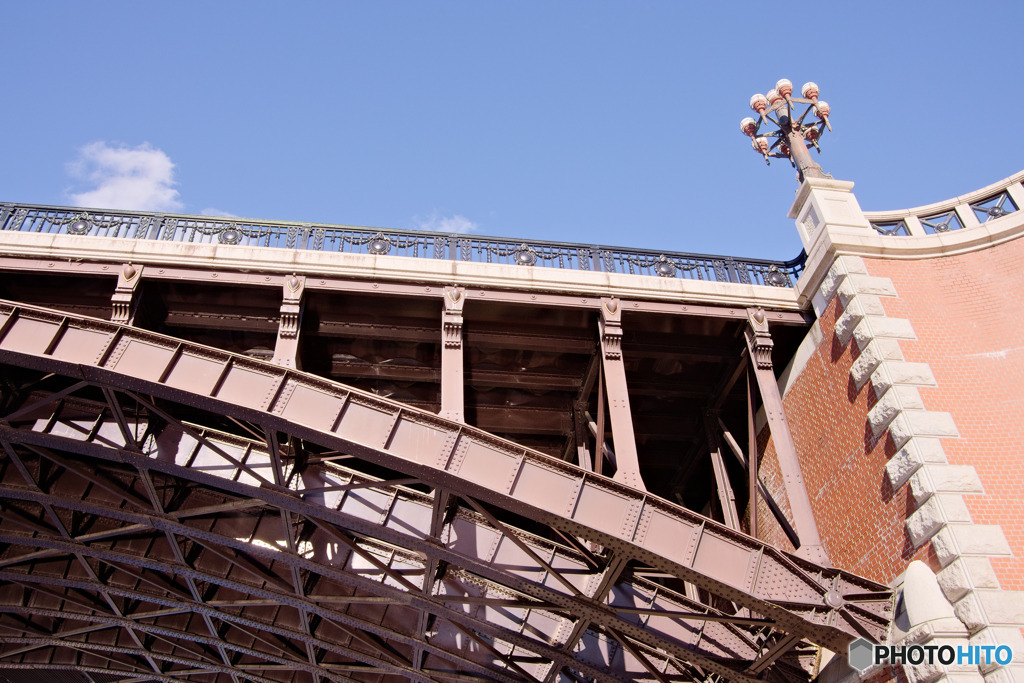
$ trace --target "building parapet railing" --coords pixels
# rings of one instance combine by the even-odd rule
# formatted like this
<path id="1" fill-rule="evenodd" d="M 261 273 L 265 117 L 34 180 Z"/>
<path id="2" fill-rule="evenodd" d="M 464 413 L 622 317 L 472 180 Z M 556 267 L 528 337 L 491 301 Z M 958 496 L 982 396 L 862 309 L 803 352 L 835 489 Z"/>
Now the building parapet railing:
<path id="1" fill-rule="evenodd" d="M 897 211 L 879 212 L 864 212 L 867 219 L 876 232 L 884 236 L 921 236 L 971 228 L 1020 210 L 1024 207 L 1024 170 L 1001 181 L 966 195 L 930 205 Z"/>
<path id="2" fill-rule="evenodd" d="M 787 287 L 795 286 L 807 257 L 803 252 L 792 261 L 777 261 L 534 240 L 526 241 L 505 238 L 411 230 L 382 229 L 342 225 L 262 221 L 258 220 L 4 203 L 0 205 L 0 230 L 115 238 L 162 240 L 173 242 L 235 245 L 377 255 L 385 255 L 523 266 L 533 266 L 613 273 L 650 275 L 669 278 Z"/>

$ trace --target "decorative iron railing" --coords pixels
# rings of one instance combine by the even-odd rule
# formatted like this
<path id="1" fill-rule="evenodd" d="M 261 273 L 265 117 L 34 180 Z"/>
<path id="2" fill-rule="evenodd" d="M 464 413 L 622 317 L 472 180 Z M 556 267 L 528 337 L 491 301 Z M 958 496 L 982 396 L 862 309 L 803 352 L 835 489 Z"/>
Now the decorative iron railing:
<path id="1" fill-rule="evenodd" d="M 439 259 L 524 266 L 533 266 L 613 273 L 652 275 L 670 278 L 788 287 L 794 286 L 804 266 L 805 253 L 788 262 L 532 240 L 528 241 L 502 238 L 412 230 L 396 230 L 337 225 L 284 223 L 243 219 L 16 204 L 0 204 L 0 230 L 120 238 L 161 240 L 190 243 L 220 244 Z"/>
<path id="2" fill-rule="evenodd" d="M 972 228 L 1021 210 L 1024 206 L 1024 171 L 1002 181 L 964 196 L 926 206 L 891 212 L 865 212 L 873 229 L 882 236 L 896 236 L 917 237 Z"/>

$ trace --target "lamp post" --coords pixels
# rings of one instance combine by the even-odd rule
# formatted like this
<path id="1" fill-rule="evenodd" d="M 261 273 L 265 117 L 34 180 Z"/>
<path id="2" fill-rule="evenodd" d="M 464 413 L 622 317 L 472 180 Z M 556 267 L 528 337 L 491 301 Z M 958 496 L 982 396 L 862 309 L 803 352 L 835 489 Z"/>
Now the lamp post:
<path id="1" fill-rule="evenodd" d="M 741 131 L 751 138 L 754 151 L 762 155 L 768 165 L 771 158 L 788 158 L 797 170 L 800 183 L 807 177 L 826 177 L 820 166 L 812 159 L 809 151 L 812 146 L 820 152 L 818 142 L 826 127 L 831 130 L 829 119 L 830 108 L 827 102 L 818 99 L 819 89 L 815 83 L 809 82 L 803 85 L 800 98 L 792 97 L 793 87 L 789 80 L 781 78 L 767 95 L 755 94 L 750 100 L 750 108 L 759 115 L 759 119 L 745 118 L 741 121 Z M 797 117 L 797 105 L 808 105 L 804 111 Z M 812 111 L 816 117 L 809 122 L 805 121 Z M 766 132 L 761 131 L 762 126 L 775 128 Z M 775 138 L 773 143 L 768 138 Z"/>

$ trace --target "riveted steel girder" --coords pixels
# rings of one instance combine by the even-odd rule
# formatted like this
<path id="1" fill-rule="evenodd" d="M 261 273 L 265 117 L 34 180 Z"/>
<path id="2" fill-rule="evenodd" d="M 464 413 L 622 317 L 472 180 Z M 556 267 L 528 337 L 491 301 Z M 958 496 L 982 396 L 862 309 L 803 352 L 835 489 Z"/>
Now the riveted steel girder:
<path id="1" fill-rule="evenodd" d="M 314 680 L 547 680 L 691 680 L 717 675 L 736 680 L 804 678 L 795 647 L 804 640 L 838 650 L 855 637 L 881 638 L 888 626 L 890 593 L 883 587 L 837 569 L 819 567 L 659 498 L 436 415 L 299 372 L 117 324 L 0 301 L 0 361 L 26 389 L 7 398 L 0 428 L 5 458 L 0 469 L 0 667 L 42 660 L 47 666 L 136 671 L 140 677 L 177 671 L 204 657 L 204 680 L 308 677 Z M 699 601 L 676 594 L 671 581 L 697 586 Z M 81 630 L 64 645 L 55 634 Z M 643 579 L 652 570 L 668 580 Z"/>

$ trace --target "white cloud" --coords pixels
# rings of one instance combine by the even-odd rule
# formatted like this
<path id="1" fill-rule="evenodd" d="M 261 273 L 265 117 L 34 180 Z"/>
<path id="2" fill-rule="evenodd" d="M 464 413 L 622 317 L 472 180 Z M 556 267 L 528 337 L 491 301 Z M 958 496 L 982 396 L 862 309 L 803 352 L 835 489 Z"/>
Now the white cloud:
<path id="1" fill-rule="evenodd" d="M 184 206 L 174 185 L 174 164 L 164 152 L 146 143 L 133 147 L 113 145 L 98 140 L 79 149 L 79 156 L 67 166 L 68 174 L 92 187 L 86 191 L 70 194 L 71 201 L 78 206 L 131 210 L 168 211 L 180 210 Z"/>
<path id="2" fill-rule="evenodd" d="M 229 217 L 234 218 L 240 216 L 215 208 L 206 208 L 201 210 L 200 214 L 205 216 L 224 217 Z"/>
<path id="3" fill-rule="evenodd" d="M 413 218 L 418 229 L 440 232 L 464 234 L 475 231 L 479 228 L 478 224 L 459 214 L 448 217 L 441 216 L 436 210 L 428 219 Z"/>

